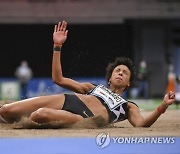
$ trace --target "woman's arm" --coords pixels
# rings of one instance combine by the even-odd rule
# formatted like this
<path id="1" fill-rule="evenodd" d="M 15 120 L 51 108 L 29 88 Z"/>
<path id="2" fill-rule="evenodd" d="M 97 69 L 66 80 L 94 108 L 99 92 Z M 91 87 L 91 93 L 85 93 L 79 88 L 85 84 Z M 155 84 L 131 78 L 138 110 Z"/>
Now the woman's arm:
<path id="1" fill-rule="evenodd" d="M 52 78 L 53 82 L 64 88 L 71 90 L 78 93 L 85 93 L 95 87 L 93 84 L 89 83 L 80 83 L 74 80 L 67 78 L 63 77 L 62 69 L 61 64 L 61 60 L 60 62 L 61 56 L 61 47 L 62 47 L 64 42 L 65 42 L 67 38 L 68 30 L 66 30 L 67 24 L 67 22 L 63 21 L 62 23 L 60 22 L 57 24 L 59 25 L 55 25 L 54 30 L 53 37 L 54 45 L 54 49 L 52 61 Z"/>
<path id="2" fill-rule="evenodd" d="M 128 119 L 131 124 L 136 127 L 149 127 L 158 119 L 161 114 L 165 112 L 169 105 L 171 105 L 174 101 L 175 103 L 175 93 L 173 92 L 168 92 L 170 93 L 166 94 L 161 105 L 157 108 L 157 110 L 152 113 L 152 114 L 145 118 L 141 115 L 138 107 L 133 104 L 129 104 L 129 112 Z"/>

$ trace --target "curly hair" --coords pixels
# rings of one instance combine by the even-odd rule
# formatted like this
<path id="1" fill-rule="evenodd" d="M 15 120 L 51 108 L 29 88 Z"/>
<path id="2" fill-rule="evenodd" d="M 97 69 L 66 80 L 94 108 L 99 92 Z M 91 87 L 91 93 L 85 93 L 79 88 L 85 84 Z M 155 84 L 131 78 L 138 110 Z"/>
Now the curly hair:
<path id="1" fill-rule="evenodd" d="M 117 67 L 119 65 L 123 65 L 127 66 L 131 73 L 130 80 L 130 82 L 132 82 L 134 78 L 135 74 L 135 67 L 134 67 L 131 59 L 126 57 L 117 57 L 114 62 L 108 64 L 106 70 L 106 81 L 108 85 L 109 80 L 111 77 L 112 73 L 116 66 Z"/>

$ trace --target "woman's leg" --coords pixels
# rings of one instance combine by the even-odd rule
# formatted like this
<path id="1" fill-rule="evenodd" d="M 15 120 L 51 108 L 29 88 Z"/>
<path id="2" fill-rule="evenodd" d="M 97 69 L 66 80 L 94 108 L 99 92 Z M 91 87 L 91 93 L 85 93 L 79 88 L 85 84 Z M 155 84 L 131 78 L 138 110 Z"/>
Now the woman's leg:
<path id="1" fill-rule="evenodd" d="M 39 109 L 40 108 L 50 108 L 58 110 L 60 110 L 63 106 L 65 98 L 63 94 L 59 95 L 42 96 L 28 99 L 23 100 L 8 104 L 4 105 L 0 108 L 0 114 L 4 121 L 5 120 L 7 122 L 13 122 L 17 120 L 23 116 L 28 116 L 33 112 Z"/>
<path id="2" fill-rule="evenodd" d="M 64 110 L 59 110 L 48 108 L 41 108 L 37 110 L 32 113 L 29 118 L 31 118 L 29 119 L 38 123 L 42 123 L 52 121 L 59 121 L 63 123 L 61 124 L 71 124 L 84 119 L 82 116 L 75 114 L 72 113 Z"/>

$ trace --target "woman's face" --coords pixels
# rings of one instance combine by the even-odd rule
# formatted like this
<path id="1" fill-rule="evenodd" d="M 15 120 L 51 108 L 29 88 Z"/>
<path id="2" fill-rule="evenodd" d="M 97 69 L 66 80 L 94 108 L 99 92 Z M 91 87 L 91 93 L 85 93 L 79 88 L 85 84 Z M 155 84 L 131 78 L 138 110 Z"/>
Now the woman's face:
<path id="1" fill-rule="evenodd" d="M 125 87 L 130 86 L 130 79 L 131 73 L 128 67 L 124 65 L 119 65 L 115 67 L 113 71 L 110 80 L 109 78 L 110 84 L 111 84 L 116 87 L 127 88 Z"/>

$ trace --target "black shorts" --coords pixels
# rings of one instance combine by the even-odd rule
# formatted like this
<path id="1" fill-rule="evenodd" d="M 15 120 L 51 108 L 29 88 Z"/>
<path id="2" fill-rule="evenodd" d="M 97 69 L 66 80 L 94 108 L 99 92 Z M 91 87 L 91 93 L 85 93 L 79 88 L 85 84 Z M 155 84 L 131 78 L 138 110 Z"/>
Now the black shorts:
<path id="1" fill-rule="evenodd" d="M 94 115 L 89 109 L 76 95 L 72 94 L 63 94 L 65 95 L 65 99 L 64 106 L 63 104 L 62 110 L 68 111 L 72 113 L 80 115 L 84 118 L 93 117 Z"/>

